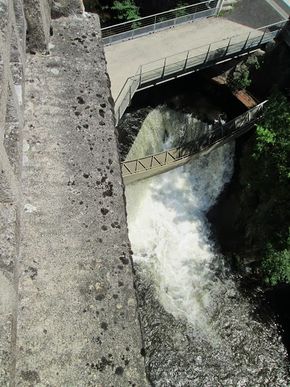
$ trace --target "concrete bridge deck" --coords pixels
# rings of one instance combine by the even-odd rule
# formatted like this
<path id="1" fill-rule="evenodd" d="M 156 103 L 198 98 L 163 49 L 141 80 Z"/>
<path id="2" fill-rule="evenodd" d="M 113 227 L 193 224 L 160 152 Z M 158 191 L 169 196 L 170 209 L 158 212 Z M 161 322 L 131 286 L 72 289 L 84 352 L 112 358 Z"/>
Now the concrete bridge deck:
<path id="1" fill-rule="evenodd" d="M 115 101 L 122 88 L 128 78 L 136 74 L 138 67 L 149 62 L 152 62 L 189 49 L 197 48 L 197 55 L 199 47 L 208 45 L 211 43 L 239 35 L 243 35 L 244 40 L 250 32 L 260 34 L 255 29 L 218 17 L 219 18 L 202 19 L 189 24 L 185 24 L 168 30 L 161 31 L 155 34 L 144 36 L 136 39 L 123 42 L 110 46 L 105 46 L 105 52 L 107 63 L 108 72 L 110 77 L 112 95 Z"/>

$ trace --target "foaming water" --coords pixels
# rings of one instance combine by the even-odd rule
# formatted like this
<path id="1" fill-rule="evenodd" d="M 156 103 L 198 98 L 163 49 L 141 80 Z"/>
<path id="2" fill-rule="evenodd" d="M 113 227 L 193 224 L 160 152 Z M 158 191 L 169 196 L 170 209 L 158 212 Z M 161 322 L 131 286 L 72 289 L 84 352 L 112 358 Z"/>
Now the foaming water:
<path id="1" fill-rule="evenodd" d="M 214 271 L 211 267 L 215 261 L 214 247 L 210 239 L 210 234 L 205 215 L 207 210 L 213 205 L 223 187 L 230 179 L 233 168 L 233 156 L 234 144 L 229 144 L 183 167 L 170 172 L 127 187 L 126 192 L 128 207 L 129 234 L 134 254 L 134 261 L 146 264 L 150 271 L 161 303 L 167 311 L 176 317 L 186 319 L 194 326 L 206 325 L 206 316 L 210 303 L 210 290 L 214 282 Z M 141 191 L 143 192 L 141 202 L 136 203 Z"/>
<path id="2" fill-rule="evenodd" d="M 272 386 L 287 387 L 289 382 L 285 351 L 273 321 L 261 322 L 256 315 L 255 305 L 238 291 L 234 278 L 223 272 L 223 258 L 217 254 L 205 214 L 215 202 L 232 175 L 234 162 L 234 144 L 231 143 L 170 172 L 127 186 L 126 191 L 129 233 L 137 275 L 137 288 L 139 295 L 140 313 L 146 352 L 146 365 L 149 376 L 154 386 Z M 164 145 L 171 147 L 179 140 L 181 130 L 196 135 L 199 128 L 207 128 L 193 117 L 158 108 L 149 115 L 149 120 L 145 120 L 127 159 L 160 151 Z M 174 128 L 179 122 L 181 129 L 174 135 Z"/>
<path id="3" fill-rule="evenodd" d="M 160 152 L 171 147 L 175 147 L 181 143 L 185 143 L 206 133 L 211 126 L 198 120 L 190 114 L 186 114 L 179 112 L 177 112 L 164 106 L 160 106 L 153 110 L 147 115 L 135 140 L 126 158 L 127 160 L 131 160 L 143 157 Z"/>

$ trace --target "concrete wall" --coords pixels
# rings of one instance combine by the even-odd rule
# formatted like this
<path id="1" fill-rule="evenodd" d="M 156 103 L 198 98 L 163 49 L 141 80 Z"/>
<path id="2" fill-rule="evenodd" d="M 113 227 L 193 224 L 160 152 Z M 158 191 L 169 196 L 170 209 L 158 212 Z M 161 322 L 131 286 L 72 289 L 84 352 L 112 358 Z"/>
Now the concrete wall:
<path id="1" fill-rule="evenodd" d="M 19 254 L 20 191 L 21 162 L 22 152 L 22 133 L 24 118 L 24 110 L 23 106 L 24 96 L 24 91 L 26 31 L 26 26 L 22 0 L 0 0 L 0 7 L 0 88 L 1 92 L 0 109 L 0 217 L 0 349 L 0 385 L 5 386 L 9 384 L 11 371 L 14 364 L 14 353 L 16 329 L 16 310 L 17 288 L 15 279 L 16 273 L 16 266 Z"/>
<path id="2" fill-rule="evenodd" d="M 142 386 L 147 385 L 142 354 L 142 344 L 133 279 L 130 244 L 128 238 L 123 188 L 115 133 L 113 107 L 97 15 L 82 17 L 82 5 L 80 1 L 20 0 L 0 0 L 0 207 L 0 386 Z M 51 21 L 51 8 L 53 17 L 61 17 L 57 20 Z"/>

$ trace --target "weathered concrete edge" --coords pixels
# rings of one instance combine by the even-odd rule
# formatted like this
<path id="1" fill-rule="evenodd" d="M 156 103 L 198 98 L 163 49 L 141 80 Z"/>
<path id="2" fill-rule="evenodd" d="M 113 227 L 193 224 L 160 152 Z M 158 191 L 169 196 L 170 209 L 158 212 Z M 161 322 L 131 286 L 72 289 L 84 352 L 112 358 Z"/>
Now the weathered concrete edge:
<path id="1" fill-rule="evenodd" d="M 31 334 L 25 330 L 25 326 L 30 326 L 37 325 L 37 321 L 31 319 L 31 314 L 33 314 L 33 309 L 34 305 L 30 308 L 29 313 L 26 314 L 22 311 L 25 304 L 22 302 L 19 307 L 19 311 L 21 311 L 21 317 L 19 322 L 20 328 L 18 336 L 18 348 L 22 347 L 21 351 L 27 355 L 23 357 L 23 353 L 20 358 L 18 353 L 17 375 L 18 373 L 17 380 L 17 385 L 26 385 L 25 381 L 20 377 L 21 375 L 26 378 L 36 375 L 35 373 L 29 373 L 30 368 L 27 368 L 33 359 L 39 361 L 38 357 L 32 354 L 30 349 L 27 353 L 25 349 L 27 347 L 29 348 L 34 341 L 38 345 L 42 339 L 40 338 L 35 341 L 35 337 Z M 57 43 L 55 49 L 57 51 L 55 59 L 50 61 L 50 56 L 44 57 L 46 56 L 40 57 L 35 56 L 35 66 L 43 67 L 43 76 L 46 77 L 48 76 L 50 70 L 56 68 L 56 69 L 60 67 L 55 63 L 59 60 L 62 61 L 63 59 L 58 54 L 64 50 L 64 48 L 68 49 L 69 39 L 74 40 L 72 35 L 70 39 L 67 33 L 67 29 L 73 27 L 71 32 L 76 36 L 80 33 L 77 31 L 81 31 L 81 35 L 84 34 L 84 30 L 80 28 L 80 19 L 72 18 L 65 20 L 60 20 L 54 24 L 56 36 L 58 32 L 61 28 L 61 24 L 67 24 L 65 28 L 67 28 L 65 33 L 62 29 L 61 33 L 65 35 L 63 46 L 61 40 L 53 40 L 53 43 Z M 22 282 L 20 294 L 22 298 L 27 299 L 34 293 L 30 291 L 31 284 L 26 283 L 25 277 L 31 277 L 31 268 L 27 260 L 27 264 L 22 262 L 21 276 L 24 277 L 24 283 L 22 278 L 21 282 Z M 117 169 L 119 170 L 118 175 L 119 173 L 119 180 L 118 184 L 122 190 L 122 194 L 123 206 L 125 202 L 124 193 L 124 188 L 123 184 L 121 180 L 120 167 L 120 158 L 119 153 L 114 157 L 117 157 L 118 163 Z M 143 370 L 139 368 L 140 375 L 139 378 L 138 387 L 145 385 L 144 379 L 142 378 L 142 372 L 144 375 L 144 361 L 142 366 Z M 79 35 L 75 40 L 79 43 L 73 43 L 79 46 L 75 49 L 80 48 L 83 43 L 84 37 Z M 110 105 L 111 117 L 113 123 L 113 115 L 112 98 L 110 93 L 110 97 L 108 99 Z M 128 242 L 128 236 L 127 223 L 126 225 L 126 230 L 122 231 L 123 238 L 126 233 L 126 238 Z M 138 356 L 138 348 L 135 349 L 136 353 L 135 352 L 136 357 L 135 361 L 140 357 L 140 352 Z M 30 222 L 26 214 L 24 221 L 29 222 L 25 224 L 28 226 Z M 118 341 L 118 337 L 116 334 L 115 337 L 111 337 L 117 342 Z M 28 244 L 30 240 L 26 235 L 25 239 Z M 87 17 L 86 19 L 82 19 L 84 23 L 88 23 Z M 125 276 L 129 276 L 129 272 L 127 268 Z M 46 377 L 51 377 L 47 372 L 48 370 L 46 370 Z M 60 383 L 66 379 L 58 379 Z M 41 274 L 41 267 L 37 269 Z M 30 198 L 25 193 L 26 199 Z M 39 100 L 34 103 L 40 104 Z M 128 255 L 128 253 L 125 254 L 129 257 L 130 255 L 130 251 Z M 127 258 L 123 257 L 124 263 Z M 115 126 L 113 130 L 116 136 L 115 130 Z M 29 229 L 31 227 L 25 227 L 25 229 Z M 130 270 L 132 276 L 132 266 Z M 105 380 L 107 379 L 103 379 L 104 383 L 106 383 Z M 93 27 L 93 31 L 97 30 Z M 104 54 L 102 51 L 102 55 L 104 58 Z M 57 72 L 61 70 L 53 70 Z M 69 104 L 73 104 L 72 100 Z M 35 368 L 37 368 L 37 364 L 35 364 Z M 76 384 L 77 382 L 76 378 L 71 380 L 76 380 Z M 40 83 L 42 77 L 37 77 L 40 78 Z M 140 368 L 140 363 L 138 359 L 139 366 Z M 77 68 L 74 70 L 79 71 Z M 90 70 L 87 67 L 86 70 Z M 46 145 L 49 145 L 48 141 Z M 30 181 L 30 185 L 33 183 Z M 39 310 L 37 314 L 39 316 Z M 27 339 L 28 336 L 31 339 Z M 26 382 L 30 382 L 27 379 Z M 117 152 L 117 147 L 115 149 Z M 69 96 L 68 99 L 72 96 Z M 57 138 L 54 139 L 57 141 Z M 125 211 L 125 207 L 123 210 Z M 101 96 L 97 97 L 100 98 Z M 97 103 L 96 101 L 93 102 Z M 139 330 L 140 332 L 140 325 Z M 92 172 L 95 173 L 95 171 Z M 103 188 L 106 189 L 106 187 Z M 31 217 L 31 215 L 28 216 Z M 135 296 L 136 299 L 136 293 Z M 141 381 L 143 379 L 142 383 Z M 53 51 L 52 54 L 53 56 Z M 73 102 L 76 103 L 78 102 Z M 116 142 L 116 137 L 115 140 Z"/>

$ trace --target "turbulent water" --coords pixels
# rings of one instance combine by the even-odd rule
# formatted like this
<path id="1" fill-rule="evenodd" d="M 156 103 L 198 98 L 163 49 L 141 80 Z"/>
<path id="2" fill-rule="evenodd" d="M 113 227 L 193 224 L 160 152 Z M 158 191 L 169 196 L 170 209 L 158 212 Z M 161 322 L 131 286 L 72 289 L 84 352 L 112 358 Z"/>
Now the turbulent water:
<path id="1" fill-rule="evenodd" d="M 258 294 L 250 298 L 241 295 L 231 275 L 224 270 L 222 257 L 217 253 L 206 217 L 207 210 L 214 204 L 226 183 L 230 180 L 233 170 L 234 144 L 228 144 L 184 166 L 159 176 L 126 187 L 129 234 L 134 254 L 142 325 L 146 352 L 146 364 L 149 377 L 154 386 L 241 386 L 266 386 L 281 387 L 289 385 L 285 351 L 273 321 L 262 318 L 257 308 Z M 158 108 L 149 114 L 127 158 L 153 153 L 173 145 L 181 139 L 176 127 L 194 137 L 198 130 L 205 130 L 206 126 L 189 115 Z"/>

